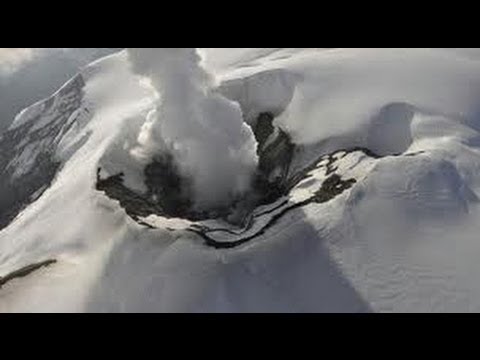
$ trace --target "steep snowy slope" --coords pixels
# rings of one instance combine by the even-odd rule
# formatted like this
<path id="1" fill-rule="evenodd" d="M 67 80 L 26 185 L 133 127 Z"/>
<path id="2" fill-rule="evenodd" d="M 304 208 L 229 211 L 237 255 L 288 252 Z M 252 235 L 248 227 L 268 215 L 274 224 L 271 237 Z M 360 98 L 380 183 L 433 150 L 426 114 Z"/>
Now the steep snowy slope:
<path id="1" fill-rule="evenodd" d="M 479 130 L 480 56 L 473 49 L 201 49 L 204 66 L 216 76 L 217 91 L 238 105 L 258 140 L 259 178 L 254 195 L 229 214 L 178 212 L 174 217 L 164 201 L 178 201 L 168 190 L 175 189 L 175 175 L 168 163 L 144 165 L 131 155 L 158 99 L 156 94 L 132 73 L 127 52 L 121 52 L 91 64 L 52 97 L 23 111 L 0 140 L 0 311 L 94 311 L 182 311 L 352 312 L 387 311 L 479 311 L 480 305 L 478 224 L 480 184 Z"/>

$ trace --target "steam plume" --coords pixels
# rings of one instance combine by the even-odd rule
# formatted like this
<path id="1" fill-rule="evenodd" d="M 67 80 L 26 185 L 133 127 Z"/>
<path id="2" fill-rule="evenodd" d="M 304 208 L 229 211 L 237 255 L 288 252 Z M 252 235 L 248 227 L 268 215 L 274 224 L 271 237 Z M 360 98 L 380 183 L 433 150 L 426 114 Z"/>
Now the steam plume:
<path id="1" fill-rule="evenodd" d="M 138 138 L 139 146 L 136 152 L 148 160 L 165 151 L 171 152 L 182 175 L 190 178 L 193 184 L 194 202 L 197 208 L 206 209 L 225 205 L 235 197 L 249 190 L 251 177 L 257 164 L 256 143 L 252 130 L 243 120 L 242 113 L 239 105 L 214 92 L 214 78 L 200 64 L 200 57 L 194 48 L 136 48 L 127 50 L 134 73 L 148 79 L 158 95 L 157 107 L 149 115 Z"/>

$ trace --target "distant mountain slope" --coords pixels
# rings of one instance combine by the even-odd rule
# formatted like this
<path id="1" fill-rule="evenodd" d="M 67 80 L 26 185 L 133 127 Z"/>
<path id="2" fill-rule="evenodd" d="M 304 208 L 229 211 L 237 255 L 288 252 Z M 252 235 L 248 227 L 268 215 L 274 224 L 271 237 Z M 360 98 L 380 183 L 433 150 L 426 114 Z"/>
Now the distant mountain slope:
<path id="1" fill-rule="evenodd" d="M 13 73 L 9 71 L 5 72 L 0 71 L 0 133 L 4 131 L 11 123 L 18 112 L 24 108 L 46 97 L 57 89 L 64 83 L 77 73 L 82 67 L 87 65 L 94 60 L 122 49 L 108 48 L 57 48 L 55 49 L 33 49 L 33 55 L 29 60 L 24 62 Z"/>

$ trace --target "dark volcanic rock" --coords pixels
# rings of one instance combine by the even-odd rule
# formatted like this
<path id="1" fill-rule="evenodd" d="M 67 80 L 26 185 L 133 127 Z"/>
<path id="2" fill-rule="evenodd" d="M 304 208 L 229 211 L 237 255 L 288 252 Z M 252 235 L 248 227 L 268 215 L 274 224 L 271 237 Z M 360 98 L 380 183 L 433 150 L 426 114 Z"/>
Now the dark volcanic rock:
<path id="1" fill-rule="evenodd" d="M 258 151 L 259 163 L 256 176 L 253 185 L 254 190 L 258 195 L 258 205 L 267 204 L 273 202 L 288 191 L 288 182 L 290 166 L 292 161 L 295 150 L 295 146 L 292 142 L 288 134 L 273 125 L 274 118 L 272 114 L 268 113 L 262 113 L 258 119 L 254 131 L 255 136 L 258 143 Z"/>
<path id="2" fill-rule="evenodd" d="M 0 275 L 0 288 L 9 282 L 15 279 L 25 277 L 38 270 L 44 267 L 47 267 L 56 263 L 58 261 L 54 259 L 49 259 L 51 260 L 48 260 L 26 266 L 10 273 L 2 277 Z"/>
<path id="3" fill-rule="evenodd" d="M 140 217 L 145 217 L 151 215 L 151 214 L 166 215 L 163 209 L 157 204 L 152 201 L 147 197 L 138 194 L 124 186 L 123 181 L 124 174 L 122 173 L 103 179 L 99 176 L 101 169 L 98 169 L 96 186 L 97 190 L 102 191 L 109 197 L 113 199 L 118 200 L 129 216 L 136 220 Z"/>
<path id="4" fill-rule="evenodd" d="M 323 182 L 321 189 L 317 192 L 312 200 L 318 203 L 323 203 L 331 200 L 342 193 L 350 188 L 356 183 L 356 179 L 350 179 L 344 180 L 338 174 L 333 174 Z"/>
<path id="5" fill-rule="evenodd" d="M 256 124 L 253 130 L 256 139 L 258 144 L 258 148 L 261 152 L 263 148 L 268 139 L 273 133 L 275 129 L 273 125 L 274 117 L 271 113 L 261 113 L 258 117 Z"/>

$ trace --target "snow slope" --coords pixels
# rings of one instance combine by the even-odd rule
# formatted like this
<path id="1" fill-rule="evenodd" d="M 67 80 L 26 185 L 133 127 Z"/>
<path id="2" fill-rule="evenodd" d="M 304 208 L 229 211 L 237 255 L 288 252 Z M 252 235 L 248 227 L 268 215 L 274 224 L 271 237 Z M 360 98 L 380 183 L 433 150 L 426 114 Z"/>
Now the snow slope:
<path id="1" fill-rule="evenodd" d="M 241 230 L 216 219 L 197 222 L 154 215 L 134 221 L 117 202 L 96 189 L 97 169 L 103 177 L 125 172 L 125 185 L 137 191 L 144 190 L 140 165 L 129 153 L 156 98 L 131 72 L 125 51 L 90 64 L 77 78 L 52 97 L 22 112 L 0 140 L 0 147 L 11 149 L 0 160 L 2 210 L 11 211 L 0 234 L 0 312 L 158 312 L 359 312 L 480 311 L 478 231 L 480 183 L 479 131 L 480 53 L 472 49 L 201 49 L 204 66 L 217 77 L 218 91 L 240 105 L 245 119 L 253 127 L 261 113 L 272 113 L 278 126 L 289 133 L 301 151 L 296 155 L 294 169 L 310 168 L 287 196 L 255 210 L 250 224 Z M 49 260 L 57 261 L 20 276 L 8 277 L 17 270 Z M 13 211 L 5 206 L 8 192 L 21 197 L 22 207 Z M 32 173 L 43 164 L 37 158 L 49 158 L 48 175 Z M 346 181 L 333 184 L 335 196 L 329 196 L 331 179 Z M 29 183 L 28 193 L 16 194 L 22 184 Z"/>

